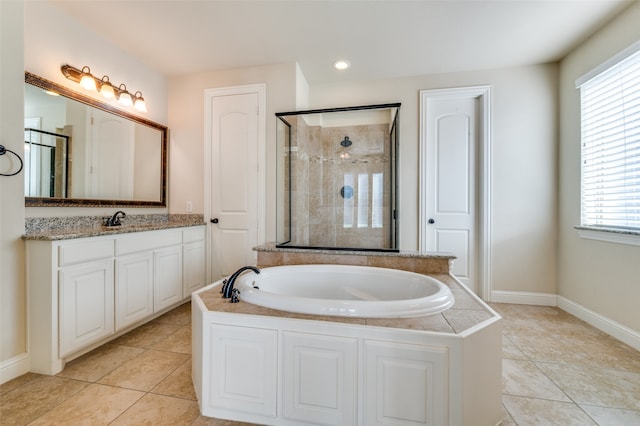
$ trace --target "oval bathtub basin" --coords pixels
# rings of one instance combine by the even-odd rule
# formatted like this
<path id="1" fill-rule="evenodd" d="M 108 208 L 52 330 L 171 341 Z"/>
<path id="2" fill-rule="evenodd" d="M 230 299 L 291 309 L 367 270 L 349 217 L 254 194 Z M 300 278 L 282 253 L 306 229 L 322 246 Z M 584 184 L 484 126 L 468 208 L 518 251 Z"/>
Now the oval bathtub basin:
<path id="1" fill-rule="evenodd" d="M 453 295 L 447 286 L 432 277 L 405 271 L 375 267 L 340 265 L 292 265 L 263 268 L 259 275 L 248 270 L 237 279 L 235 286 L 240 292 L 240 299 L 246 302 L 261 306 L 290 312 L 328 316 L 365 317 L 374 318 L 402 318 L 422 316 L 439 313 L 451 307 L 454 302 Z"/>

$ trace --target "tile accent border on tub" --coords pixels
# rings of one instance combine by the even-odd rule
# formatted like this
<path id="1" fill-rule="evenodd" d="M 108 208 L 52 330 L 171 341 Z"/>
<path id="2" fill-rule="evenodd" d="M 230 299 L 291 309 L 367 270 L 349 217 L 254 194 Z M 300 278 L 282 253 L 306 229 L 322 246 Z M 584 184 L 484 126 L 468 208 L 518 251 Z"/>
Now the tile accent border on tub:
<path id="1" fill-rule="evenodd" d="M 257 267 L 306 264 L 334 264 L 379 267 L 396 269 L 425 274 L 449 274 L 451 261 L 456 257 L 446 253 L 429 253 L 425 254 L 414 252 L 373 252 L 341 250 L 323 250 L 276 248 L 274 244 L 267 244 L 253 248 L 257 253 Z"/>

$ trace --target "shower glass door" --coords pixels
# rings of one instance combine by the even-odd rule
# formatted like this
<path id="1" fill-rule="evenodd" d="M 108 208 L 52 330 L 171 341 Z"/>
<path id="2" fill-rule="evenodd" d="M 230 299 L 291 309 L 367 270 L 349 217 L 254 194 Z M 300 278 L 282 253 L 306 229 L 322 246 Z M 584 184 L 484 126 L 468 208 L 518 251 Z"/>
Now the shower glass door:
<path id="1" fill-rule="evenodd" d="M 398 125 L 400 103 L 280 113 L 276 114 L 277 126 L 277 246 L 282 247 L 387 251 L 398 251 L 396 210 Z"/>

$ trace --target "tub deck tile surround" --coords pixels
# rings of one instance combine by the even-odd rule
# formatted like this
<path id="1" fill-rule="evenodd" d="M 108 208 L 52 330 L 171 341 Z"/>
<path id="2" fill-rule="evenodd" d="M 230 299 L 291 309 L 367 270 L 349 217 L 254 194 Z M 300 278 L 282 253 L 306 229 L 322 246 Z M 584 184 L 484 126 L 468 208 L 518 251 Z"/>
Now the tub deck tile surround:
<path id="1" fill-rule="evenodd" d="M 221 298 L 219 285 L 200 293 L 199 296 L 208 310 L 212 311 L 308 320 L 346 323 L 356 325 L 362 325 L 413 330 L 459 334 L 498 315 L 468 294 L 456 280 L 449 275 L 439 274 L 429 275 L 447 285 L 454 293 L 455 302 L 453 306 L 442 313 L 412 318 L 355 318 L 335 316 L 323 316 L 293 313 L 264 307 L 243 302 L 241 297 L 240 303 L 229 303 L 228 299 Z"/>
<path id="2" fill-rule="evenodd" d="M 276 247 L 273 242 L 253 248 L 258 253 L 257 260 L 258 267 L 305 264 L 335 264 L 380 267 L 409 271 L 431 276 L 447 285 L 454 295 L 455 303 L 451 308 L 442 313 L 420 317 L 399 319 L 393 318 L 358 318 L 332 317 L 297 314 L 262 307 L 245 303 L 227 304 L 225 300 L 220 298 L 219 291 L 215 288 L 199 294 L 209 310 L 302 319 L 339 322 L 373 326 L 459 334 L 487 320 L 499 316 L 466 289 L 454 278 L 449 274 L 451 261 L 456 257 L 448 253 L 421 253 L 405 251 L 395 252 L 378 252 L 347 250 L 319 250 Z"/>
<path id="3" fill-rule="evenodd" d="M 22 237 L 23 240 L 41 240 L 52 241 L 137 232 L 175 228 L 205 225 L 203 215 L 191 214 L 174 214 L 168 215 L 155 214 L 151 215 L 129 215 L 122 219 L 122 226 L 108 227 L 103 226 L 105 216 L 84 216 L 40 218 L 26 218 L 25 223 L 25 233 Z"/>

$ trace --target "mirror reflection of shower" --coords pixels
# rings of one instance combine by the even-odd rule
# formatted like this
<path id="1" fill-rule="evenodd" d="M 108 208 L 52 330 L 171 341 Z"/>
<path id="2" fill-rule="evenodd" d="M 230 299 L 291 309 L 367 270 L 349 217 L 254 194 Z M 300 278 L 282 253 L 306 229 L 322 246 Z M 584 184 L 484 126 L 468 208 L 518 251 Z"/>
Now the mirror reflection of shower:
<path id="1" fill-rule="evenodd" d="M 396 250 L 398 246 L 396 213 L 397 159 L 399 104 L 307 111 L 276 114 L 278 142 L 277 171 L 277 245 L 285 247 L 372 250 Z"/>

